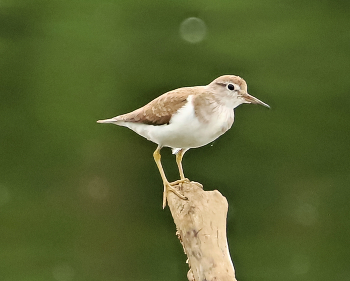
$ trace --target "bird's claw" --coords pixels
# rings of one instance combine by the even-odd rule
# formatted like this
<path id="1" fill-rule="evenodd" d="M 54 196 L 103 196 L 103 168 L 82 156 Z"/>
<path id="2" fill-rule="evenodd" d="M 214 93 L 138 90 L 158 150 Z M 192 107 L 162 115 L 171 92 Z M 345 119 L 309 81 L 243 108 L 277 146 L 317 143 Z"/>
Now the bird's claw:
<path id="1" fill-rule="evenodd" d="M 177 186 L 180 185 L 185 182 L 189 182 L 190 181 L 186 178 L 184 179 L 178 180 L 174 182 L 166 184 L 164 184 L 163 201 L 163 209 L 165 208 L 166 204 L 167 197 L 167 193 L 170 191 L 177 195 L 180 199 L 187 200 L 188 200 L 188 198 L 180 193 L 178 189 L 173 187 L 173 186 Z"/>
<path id="2" fill-rule="evenodd" d="M 175 186 L 180 185 L 180 187 L 182 183 L 188 183 L 191 181 L 187 178 L 182 178 L 184 179 L 177 180 L 168 184 L 171 186 Z"/>
<path id="3" fill-rule="evenodd" d="M 168 192 L 170 191 L 177 195 L 178 197 L 184 200 L 188 200 L 188 198 L 180 193 L 178 189 L 173 187 L 170 183 L 166 188 L 167 193 Z M 178 183 L 177 185 L 179 185 Z"/>

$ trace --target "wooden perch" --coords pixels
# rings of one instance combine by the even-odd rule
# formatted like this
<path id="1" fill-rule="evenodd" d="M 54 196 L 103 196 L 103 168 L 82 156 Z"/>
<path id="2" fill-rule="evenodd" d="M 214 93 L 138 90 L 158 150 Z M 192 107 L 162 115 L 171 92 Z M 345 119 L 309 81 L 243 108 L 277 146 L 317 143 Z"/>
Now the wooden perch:
<path id="1" fill-rule="evenodd" d="M 226 235 L 226 220 L 228 208 L 228 204 L 226 198 L 217 191 L 204 191 L 201 184 L 194 182 L 190 182 L 181 184 L 181 191 L 189 200 L 183 200 L 173 193 L 169 191 L 167 197 L 170 210 L 177 228 L 177 234 L 187 256 L 190 269 L 187 275 L 189 281 L 236 281 L 234 268 L 229 252 Z"/>

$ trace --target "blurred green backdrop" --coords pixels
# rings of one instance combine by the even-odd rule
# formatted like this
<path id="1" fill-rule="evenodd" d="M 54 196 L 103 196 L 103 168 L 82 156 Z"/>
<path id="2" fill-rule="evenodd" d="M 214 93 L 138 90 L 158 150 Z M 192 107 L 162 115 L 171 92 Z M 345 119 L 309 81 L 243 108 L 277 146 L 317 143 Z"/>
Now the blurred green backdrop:
<path id="1" fill-rule="evenodd" d="M 340 0 L 326 1 L 283 0 L 153 1 L 84 0 L 1 0 L 0 5 L 0 281 L 30 281 L 186 280 L 186 258 L 175 235 L 175 228 L 168 208 L 161 210 L 162 183 L 152 155 L 156 146 L 127 129 L 115 126 L 96 124 L 96 120 L 110 117 L 136 109 L 164 92 L 183 86 L 205 85 L 224 73 L 239 75 L 246 79 L 251 94 L 271 105 L 271 111 L 259 106 L 243 105 L 236 109 L 236 119 L 233 128 L 211 145 L 189 151 L 184 158 L 185 176 L 203 184 L 206 190 L 218 189 L 229 201 L 228 237 L 238 281 L 325 280 L 350 280 L 350 222 L 349 218 L 350 150 L 350 2 Z M 205 37 L 197 43 L 190 43 L 182 38 L 179 31 L 182 22 L 189 17 L 199 17 L 206 25 Z M 169 180 L 175 180 L 178 176 L 174 158 L 168 149 L 164 149 L 162 158 Z"/>

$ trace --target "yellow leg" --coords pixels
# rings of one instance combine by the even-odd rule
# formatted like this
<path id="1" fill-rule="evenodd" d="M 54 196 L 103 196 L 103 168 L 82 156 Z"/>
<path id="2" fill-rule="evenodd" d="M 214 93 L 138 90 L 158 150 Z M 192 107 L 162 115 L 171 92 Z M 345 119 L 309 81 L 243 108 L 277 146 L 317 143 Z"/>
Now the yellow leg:
<path id="1" fill-rule="evenodd" d="M 180 178 L 181 180 L 185 180 L 185 178 L 182 165 L 182 160 L 183 156 L 186 151 L 187 150 L 181 149 L 176 155 L 176 162 L 179 170 Z"/>
<path id="2" fill-rule="evenodd" d="M 188 150 L 186 149 L 180 149 L 176 155 L 176 161 L 179 171 L 180 176 L 180 180 L 178 180 L 169 184 L 174 185 L 180 184 L 185 182 L 189 182 L 189 179 L 185 178 L 182 166 L 182 160 L 184 153 Z"/>
<path id="3" fill-rule="evenodd" d="M 153 156 L 159 170 L 161 177 L 163 181 L 164 188 L 163 197 L 163 209 L 165 208 L 166 204 L 166 199 L 167 193 L 168 191 L 172 191 L 174 193 L 180 198 L 186 200 L 188 198 L 179 193 L 177 189 L 173 188 L 168 181 L 165 175 L 161 162 L 161 158 L 160 151 L 161 147 L 158 146 L 156 150 L 154 151 Z"/>

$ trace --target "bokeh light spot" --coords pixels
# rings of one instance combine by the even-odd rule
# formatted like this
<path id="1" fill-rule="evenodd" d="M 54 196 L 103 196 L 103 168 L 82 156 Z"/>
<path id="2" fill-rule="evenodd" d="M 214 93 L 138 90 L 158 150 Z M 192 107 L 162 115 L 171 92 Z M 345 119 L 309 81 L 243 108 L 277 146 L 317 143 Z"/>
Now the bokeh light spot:
<path id="1" fill-rule="evenodd" d="M 10 194 L 7 188 L 1 185 L 0 186 L 0 206 L 5 205 L 10 199 Z"/>
<path id="2" fill-rule="evenodd" d="M 308 256 L 298 254 L 294 256 L 291 261 L 291 269 L 294 274 L 300 275 L 305 274 L 309 271 L 310 265 L 310 260 Z"/>
<path id="3" fill-rule="evenodd" d="M 300 204 L 294 211 L 294 217 L 299 223 L 303 225 L 308 226 L 315 224 L 318 218 L 318 212 L 317 208 L 313 205 L 308 203 L 303 203 L 305 204 Z"/>
<path id="4" fill-rule="evenodd" d="M 181 23 L 180 28 L 180 36 L 186 41 L 192 43 L 196 43 L 200 42 L 205 38 L 206 32 L 206 25 L 203 20 L 200 19 L 196 17 L 191 17 L 186 19 Z"/>
<path id="5" fill-rule="evenodd" d="M 95 176 L 97 177 L 92 178 L 88 183 L 87 188 L 88 195 L 94 199 L 99 200 L 103 200 L 107 198 L 109 194 L 109 188 L 106 183 L 102 178 Z"/>
<path id="6" fill-rule="evenodd" d="M 60 281 L 69 281 L 73 280 L 75 273 L 73 268 L 67 264 L 62 264 L 55 266 L 53 269 L 53 276 L 55 280 Z"/>

